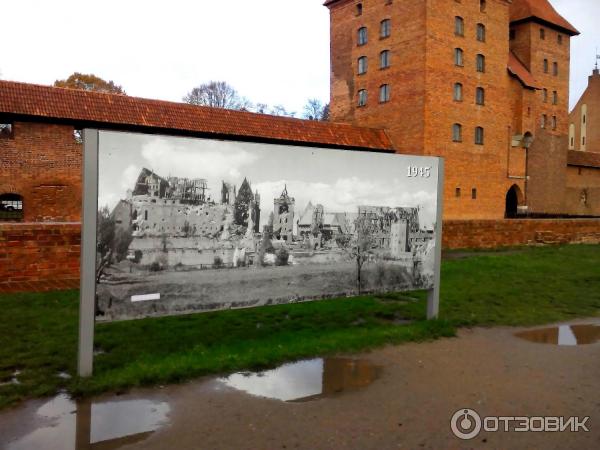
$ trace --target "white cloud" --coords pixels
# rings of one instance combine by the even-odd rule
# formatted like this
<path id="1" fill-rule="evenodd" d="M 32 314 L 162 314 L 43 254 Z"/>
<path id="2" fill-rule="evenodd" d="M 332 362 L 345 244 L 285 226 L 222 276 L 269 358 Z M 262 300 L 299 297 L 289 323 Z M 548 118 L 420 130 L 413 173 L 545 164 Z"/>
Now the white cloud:
<path id="1" fill-rule="evenodd" d="M 174 175 L 181 177 L 196 178 L 202 173 L 202 178 L 213 180 L 239 178 L 242 168 L 250 164 L 256 160 L 256 155 L 240 148 L 234 144 L 215 141 L 205 141 L 201 144 L 197 141 L 188 141 L 170 140 L 166 138 L 157 138 L 144 145 L 141 152 L 144 162 L 148 168 L 163 176 Z M 203 145 L 202 150 L 197 147 Z M 191 142 L 194 145 L 186 145 Z"/>

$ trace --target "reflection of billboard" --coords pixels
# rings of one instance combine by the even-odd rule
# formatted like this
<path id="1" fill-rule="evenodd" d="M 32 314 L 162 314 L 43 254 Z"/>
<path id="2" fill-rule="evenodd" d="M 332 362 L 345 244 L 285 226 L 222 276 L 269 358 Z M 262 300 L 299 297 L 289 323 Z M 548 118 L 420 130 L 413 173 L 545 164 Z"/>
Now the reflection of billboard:
<path id="1" fill-rule="evenodd" d="M 116 320 L 283 303 L 368 293 L 432 288 L 434 282 L 438 189 L 438 158 L 379 153 L 108 132 L 98 133 L 98 207 L 96 235 L 96 316 L 98 320 Z"/>

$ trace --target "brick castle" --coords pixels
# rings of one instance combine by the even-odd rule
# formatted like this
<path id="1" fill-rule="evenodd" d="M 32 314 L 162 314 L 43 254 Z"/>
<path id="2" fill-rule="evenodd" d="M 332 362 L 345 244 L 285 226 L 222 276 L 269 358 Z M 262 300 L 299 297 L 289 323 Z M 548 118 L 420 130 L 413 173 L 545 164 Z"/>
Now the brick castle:
<path id="1" fill-rule="evenodd" d="M 4 81 L 0 81 L 0 201 L 5 205 L 0 213 L 0 288 L 15 284 L 77 278 L 82 149 L 79 131 L 85 127 L 259 142 L 444 156 L 447 165 L 444 199 L 445 247 L 484 247 L 544 241 L 557 242 L 596 240 L 600 238 L 600 220 L 581 217 L 600 217 L 600 75 L 594 70 L 588 90 L 570 116 L 568 112 L 570 41 L 579 32 L 545 0 L 327 0 L 331 18 L 331 122 L 325 123 L 107 94 Z M 520 216 L 553 218 L 545 220 L 503 220 Z M 568 222 L 555 218 L 569 216 Z"/>

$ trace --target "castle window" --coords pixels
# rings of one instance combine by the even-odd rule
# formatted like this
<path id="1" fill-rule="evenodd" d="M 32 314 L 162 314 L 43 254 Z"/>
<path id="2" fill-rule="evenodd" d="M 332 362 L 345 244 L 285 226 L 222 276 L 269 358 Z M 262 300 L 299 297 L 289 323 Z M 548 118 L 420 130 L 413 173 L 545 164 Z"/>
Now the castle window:
<path id="1" fill-rule="evenodd" d="M 485 42 L 486 38 L 486 30 L 485 25 L 484 25 L 480 23 L 478 24 L 477 25 L 476 34 L 477 40 L 481 42 Z"/>
<path id="2" fill-rule="evenodd" d="M 390 99 L 390 88 L 388 84 L 385 84 L 380 86 L 380 92 L 379 99 L 380 103 L 384 103 L 389 101 Z"/>
<path id="3" fill-rule="evenodd" d="M 477 199 L 477 190 L 476 188 L 472 188 L 472 199 Z"/>
<path id="4" fill-rule="evenodd" d="M 549 60 L 545 59 L 543 61 L 543 69 L 544 73 L 548 73 L 548 61 Z"/>
<path id="5" fill-rule="evenodd" d="M 543 96 L 543 102 L 547 102 L 548 98 L 548 91 L 545 87 L 542 92 Z"/>
<path id="6" fill-rule="evenodd" d="M 484 143 L 484 129 L 481 127 L 476 127 L 475 130 L 475 144 L 479 145 L 483 145 Z"/>
<path id="7" fill-rule="evenodd" d="M 458 186 L 455 190 L 455 197 L 461 197 L 461 188 L 459 187 Z"/>
<path id="8" fill-rule="evenodd" d="M 553 75 L 556 76 L 558 75 L 558 64 L 557 62 L 553 62 Z"/>
<path id="9" fill-rule="evenodd" d="M 19 220 L 23 218 L 23 198 L 21 195 L 14 193 L 6 193 L 0 195 L 0 220 Z"/>
<path id="10" fill-rule="evenodd" d="M 545 114 L 543 114 L 541 118 L 541 128 L 545 128 L 546 126 L 547 119 L 547 115 Z"/>
<path id="11" fill-rule="evenodd" d="M 545 29 L 541 28 L 540 28 L 539 35 L 540 33 L 540 38 L 541 40 L 545 40 Z"/>
<path id="12" fill-rule="evenodd" d="M 455 64 L 457 66 L 463 66 L 463 50 L 459 48 L 455 48 L 454 54 Z"/>
<path id="13" fill-rule="evenodd" d="M 390 65 L 390 52 L 389 50 L 385 50 L 380 53 L 380 67 L 381 69 L 388 68 Z"/>
<path id="14" fill-rule="evenodd" d="M 358 3 L 356 6 L 356 15 L 358 16 L 362 15 L 363 10 L 363 6 L 362 3 Z"/>
<path id="15" fill-rule="evenodd" d="M 454 100 L 457 101 L 462 101 L 463 97 L 463 85 L 460 83 L 455 83 L 454 86 Z"/>
<path id="16" fill-rule="evenodd" d="M 391 23 L 390 19 L 386 19 L 380 22 L 380 37 L 383 38 L 389 37 L 391 33 Z"/>
<path id="17" fill-rule="evenodd" d="M 367 91 L 368 90 L 362 89 L 358 91 L 358 106 L 366 106 L 367 102 Z"/>
<path id="18" fill-rule="evenodd" d="M 366 27 L 362 27 L 358 29 L 358 45 L 364 45 L 366 44 L 368 39 L 367 36 L 367 29 Z"/>
<path id="19" fill-rule="evenodd" d="M 487 4 L 486 0 L 480 0 L 480 12 L 485 12 L 486 10 Z"/>
<path id="20" fill-rule="evenodd" d="M 554 131 L 557 127 L 557 120 L 556 116 L 552 116 L 552 128 Z"/>
<path id="21" fill-rule="evenodd" d="M 358 58 L 358 75 L 363 74 L 367 72 L 367 58 L 366 56 L 362 56 Z"/>
<path id="22" fill-rule="evenodd" d="M 480 105 L 484 105 L 485 101 L 485 92 L 484 88 L 480 87 L 477 87 L 476 90 L 476 104 Z"/>
<path id="23" fill-rule="evenodd" d="M 458 36 L 464 36 L 464 21 L 462 17 L 456 15 L 455 20 L 455 35 Z"/>
<path id="24" fill-rule="evenodd" d="M 478 54 L 476 58 L 476 68 L 478 72 L 485 72 L 485 56 L 481 54 Z"/>
<path id="25" fill-rule="evenodd" d="M 0 123 L 0 138 L 11 138 L 14 136 L 13 133 L 13 124 L 11 123 Z"/>
<path id="26" fill-rule="evenodd" d="M 553 99 L 552 103 L 555 105 L 558 104 L 558 95 L 557 91 L 553 91 Z"/>
<path id="27" fill-rule="evenodd" d="M 462 125 L 457 123 L 454 123 L 452 129 L 452 138 L 453 142 L 462 142 Z"/>
<path id="28" fill-rule="evenodd" d="M 557 39 L 558 44 L 561 45 L 562 45 L 563 40 L 563 36 L 560 34 L 558 34 Z"/>

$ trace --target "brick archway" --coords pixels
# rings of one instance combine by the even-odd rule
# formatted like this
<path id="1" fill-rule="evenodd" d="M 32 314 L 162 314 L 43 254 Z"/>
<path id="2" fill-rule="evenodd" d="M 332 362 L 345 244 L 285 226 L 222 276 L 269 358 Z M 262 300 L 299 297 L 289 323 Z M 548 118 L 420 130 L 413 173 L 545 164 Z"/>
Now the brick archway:
<path id="1" fill-rule="evenodd" d="M 506 194 L 505 213 L 505 218 L 516 218 L 518 214 L 518 206 L 523 204 L 524 197 L 520 187 L 515 184 L 513 184 Z"/>

